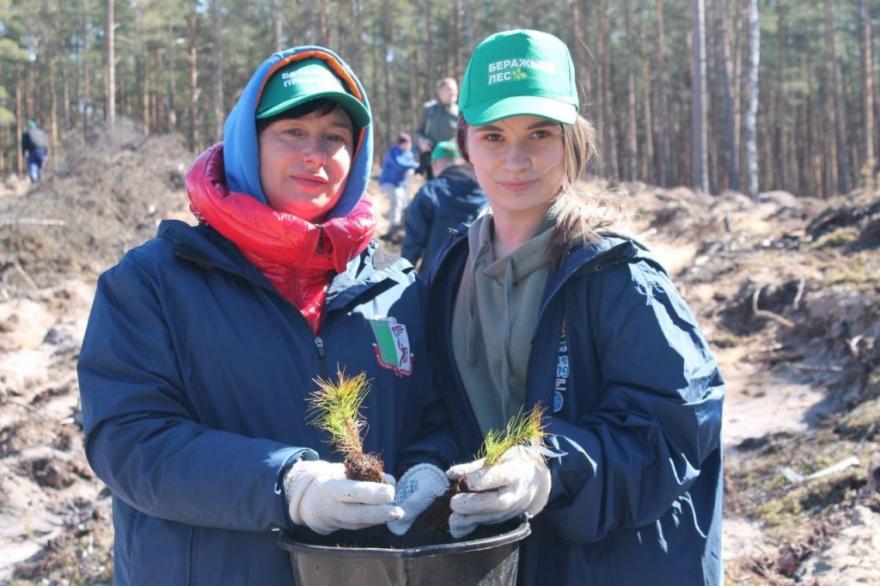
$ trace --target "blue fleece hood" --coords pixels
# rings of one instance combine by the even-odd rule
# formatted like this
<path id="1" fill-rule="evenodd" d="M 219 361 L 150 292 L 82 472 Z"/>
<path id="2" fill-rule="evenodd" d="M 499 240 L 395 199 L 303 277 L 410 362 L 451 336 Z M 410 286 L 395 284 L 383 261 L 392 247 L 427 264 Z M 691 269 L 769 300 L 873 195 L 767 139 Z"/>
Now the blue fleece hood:
<path id="1" fill-rule="evenodd" d="M 259 152 L 255 115 L 265 83 L 271 75 L 289 63 L 309 58 L 317 58 L 326 61 L 342 80 L 352 94 L 359 98 L 370 112 L 370 106 L 364 87 L 346 63 L 331 50 L 317 46 L 302 46 L 275 53 L 264 61 L 251 78 L 225 122 L 223 155 L 227 185 L 230 190 L 251 195 L 263 203 L 268 203 L 261 186 Z M 326 218 L 343 217 L 349 214 L 363 196 L 369 180 L 372 162 L 372 125 L 361 129 L 348 178 L 340 199 Z"/>

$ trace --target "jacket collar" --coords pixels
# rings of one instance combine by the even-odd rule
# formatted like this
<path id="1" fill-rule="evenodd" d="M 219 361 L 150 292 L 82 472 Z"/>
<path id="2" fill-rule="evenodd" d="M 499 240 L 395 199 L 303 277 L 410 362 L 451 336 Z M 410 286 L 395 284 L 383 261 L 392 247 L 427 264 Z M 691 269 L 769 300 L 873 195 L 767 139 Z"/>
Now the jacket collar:
<path id="1" fill-rule="evenodd" d="M 591 268 L 597 272 L 610 265 L 626 262 L 647 250 L 645 246 L 631 238 L 610 232 L 603 233 L 598 240 L 572 248 L 560 264 L 552 270 L 548 277 L 542 298 L 541 313 L 549 302 L 569 279 L 582 270 Z M 457 277 L 462 269 L 468 253 L 468 225 L 462 224 L 450 232 L 452 236 L 441 250 L 436 261 L 430 278 L 431 283 L 437 280 L 448 283 L 452 280 L 457 288 Z"/>
<path id="2" fill-rule="evenodd" d="M 228 240 L 208 225 L 201 224 L 195 228 L 178 220 L 165 220 L 160 223 L 157 235 L 171 242 L 175 256 L 203 267 L 221 270 L 246 280 L 274 294 L 279 294 L 265 275 L 254 265 Z M 407 262 L 386 252 L 373 240 L 362 254 L 350 260 L 344 269 L 335 276 L 328 287 L 325 312 L 341 307 L 371 288 L 389 280 L 400 283 L 408 283 L 411 279 L 412 266 Z"/>

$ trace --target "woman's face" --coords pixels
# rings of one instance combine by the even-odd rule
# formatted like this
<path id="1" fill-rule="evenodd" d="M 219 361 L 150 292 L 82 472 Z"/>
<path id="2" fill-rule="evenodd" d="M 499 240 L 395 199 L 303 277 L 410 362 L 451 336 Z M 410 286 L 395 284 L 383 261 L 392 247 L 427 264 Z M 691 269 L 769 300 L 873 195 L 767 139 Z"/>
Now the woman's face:
<path id="1" fill-rule="evenodd" d="M 263 190 L 271 207 L 277 210 L 293 214 L 309 222 L 319 220 L 336 205 L 343 190 L 351 167 L 354 138 L 354 130 L 350 119 L 340 106 L 328 113 L 314 112 L 298 118 L 280 119 L 263 129 L 259 136 L 260 162 L 260 177 Z"/>
<path id="2" fill-rule="evenodd" d="M 542 216 L 549 208 L 562 187 L 564 178 L 564 151 L 561 125 L 535 116 L 515 116 L 481 126 L 468 126 L 466 138 L 468 154 L 479 183 L 487 194 L 494 214 L 504 213 L 517 215 Z"/>

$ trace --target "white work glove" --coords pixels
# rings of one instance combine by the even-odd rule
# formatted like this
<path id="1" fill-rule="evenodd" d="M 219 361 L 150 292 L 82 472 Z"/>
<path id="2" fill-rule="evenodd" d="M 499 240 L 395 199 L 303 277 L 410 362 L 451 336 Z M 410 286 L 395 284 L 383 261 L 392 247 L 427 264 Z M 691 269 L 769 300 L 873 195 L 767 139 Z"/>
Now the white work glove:
<path id="1" fill-rule="evenodd" d="M 394 504 L 398 506 L 404 511 L 404 515 L 401 519 L 390 521 L 387 524 L 389 530 L 396 535 L 404 535 L 409 529 L 418 516 L 426 510 L 436 498 L 445 493 L 450 484 L 445 473 L 439 468 L 430 464 L 424 463 L 414 466 L 405 472 L 397 483 L 394 498 Z"/>
<path id="2" fill-rule="evenodd" d="M 483 459 L 452 467 L 446 472 L 449 479 L 454 482 L 465 476 L 469 492 L 459 493 L 452 498 L 450 504 L 452 511 L 449 521 L 450 531 L 453 537 L 460 538 L 470 533 L 480 524 L 497 524 L 525 513 L 530 517 L 540 512 L 547 503 L 551 485 L 550 473 L 542 455 L 532 448 L 524 446 L 510 448 L 491 468 L 483 469 Z"/>
<path id="3" fill-rule="evenodd" d="M 394 496 L 394 478 L 385 473 L 385 483 L 354 481 L 346 478 L 344 464 L 315 460 L 309 461 L 303 460 L 294 464 L 284 477 L 283 483 L 290 519 L 296 524 L 306 526 L 317 533 L 325 535 L 340 529 L 356 530 L 385 523 L 403 517 L 403 510 L 392 504 Z"/>

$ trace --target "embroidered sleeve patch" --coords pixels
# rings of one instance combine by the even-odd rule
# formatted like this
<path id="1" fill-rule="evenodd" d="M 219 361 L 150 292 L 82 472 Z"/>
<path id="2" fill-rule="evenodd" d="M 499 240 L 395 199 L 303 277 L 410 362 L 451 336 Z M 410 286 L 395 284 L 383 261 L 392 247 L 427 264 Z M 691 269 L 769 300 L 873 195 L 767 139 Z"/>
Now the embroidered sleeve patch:
<path id="1" fill-rule="evenodd" d="M 413 357 L 405 325 L 397 322 L 395 318 L 389 317 L 368 320 L 376 341 L 373 345 L 378 364 L 383 367 L 394 371 L 397 376 L 409 376 L 412 371 Z"/>

